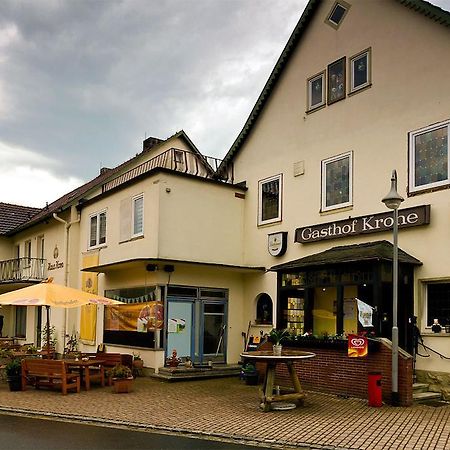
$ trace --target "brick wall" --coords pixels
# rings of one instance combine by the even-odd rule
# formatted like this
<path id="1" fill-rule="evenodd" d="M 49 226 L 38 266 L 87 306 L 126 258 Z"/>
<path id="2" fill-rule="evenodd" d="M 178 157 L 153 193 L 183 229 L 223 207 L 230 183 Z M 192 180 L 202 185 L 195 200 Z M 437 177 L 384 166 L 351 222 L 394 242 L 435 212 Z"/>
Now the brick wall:
<path id="1" fill-rule="evenodd" d="M 307 359 L 295 364 L 296 369 L 302 386 L 306 389 L 340 395 L 367 399 L 368 377 L 368 372 L 380 372 L 382 376 L 382 392 L 383 402 L 391 403 L 391 350 L 390 341 L 382 338 L 378 351 L 369 352 L 368 357 L 358 358 L 349 358 L 345 349 L 300 348 L 301 350 L 316 353 L 316 358 Z M 412 404 L 412 389 L 413 379 L 412 356 L 399 349 L 399 397 L 401 406 L 408 406 Z M 286 366 L 278 363 L 276 373 L 276 384 L 287 387 L 292 387 Z M 268 342 L 262 346 L 260 350 L 271 350 L 272 344 Z M 257 367 L 261 374 L 265 371 L 264 364 L 258 362 Z"/>

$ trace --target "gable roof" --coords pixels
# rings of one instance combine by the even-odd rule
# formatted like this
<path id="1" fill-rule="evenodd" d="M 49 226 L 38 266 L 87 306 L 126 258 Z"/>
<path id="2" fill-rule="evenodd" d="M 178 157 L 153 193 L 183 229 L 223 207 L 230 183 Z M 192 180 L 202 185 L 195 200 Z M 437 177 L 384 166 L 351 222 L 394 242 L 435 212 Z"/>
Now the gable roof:
<path id="1" fill-rule="evenodd" d="M 25 222 L 38 213 L 41 209 L 39 208 L 23 206 L 0 202 L 0 235 L 6 235 L 10 231 Z"/>
<path id="2" fill-rule="evenodd" d="M 164 140 L 156 138 L 150 138 L 145 141 L 145 148 L 133 157 L 112 169 L 106 168 L 102 168 L 99 175 L 81 186 L 64 195 L 41 209 L 36 208 L 37 212 L 28 220 L 17 223 L 15 227 L 10 228 L 3 234 L 12 235 L 51 217 L 53 213 L 61 212 L 66 209 L 71 205 L 76 204 L 87 194 L 92 190 L 103 184 L 129 165 L 138 160 L 143 154 L 148 152 L 162 144 L 174 138 L 181 138 L 189 145 L 194 153 L 204 158 L 183 130 L 182 130 Z"/>
<path id="3" fill-rule="evenodd" d="M 392 261 L 393 257 L 393 245 L 389 242 L 384 240 L 373 242 L 334 247 L 325 251 L 271 267 L 270 270 L 275 271 L 295 270 L 301 268 L 307 268 L 318 267 L 326 265 L 335 265 L 345 263 L 360 263 L 364 261 Z M 400 263 L 415 265 L 422 265 L 422 262 L 400 249 L 398 249 L 398 259 Z"/>
<path id="4" fill-rule="evenodd" d="M 283 71 L 295 50 L 297 45 L 311 21 L 320 5 L 322 0 L 310 0 L 304 10 L 300 18 L 267 81 L 241 131 L 225 156 L 217 171 L 220 174 L 226 167 L 228 163 L 234 159 L 252 130 L 257 120 Z M 447 27 L 450 27 L 450 12 L 446 11 L 423 0 L 394 0 L 415 11 L 424 15 L 437 23 Z"/>

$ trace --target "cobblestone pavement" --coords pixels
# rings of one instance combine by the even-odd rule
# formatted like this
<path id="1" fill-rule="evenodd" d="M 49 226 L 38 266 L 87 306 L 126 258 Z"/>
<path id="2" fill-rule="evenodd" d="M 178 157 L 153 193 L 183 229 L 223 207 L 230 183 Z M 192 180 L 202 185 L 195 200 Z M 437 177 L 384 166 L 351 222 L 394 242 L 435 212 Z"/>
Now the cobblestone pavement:
<path id="1" fill-rule="evenodd" d="M 236 378 L 229 378 L 169 383 L 147 378 L 137 378 L 134 392 L 127 394 L 113 394 L 110 387 L 101 388 L 95 385 L 89 392 L 73 393 L 63 396 L 59 391 L 37 390 L 30 388 L 24 392 L 10 392 L 6 383 L 0 383 L 0 412 L 27 413 L 113 425 L 137 427 L 141 429 L 177 432 L 204 437 L 233 440 L 284 448 L 296 447 L 338 449 L 450 449 L 450 406 L 436 407 L 418 405 L 408 408 L 384 406 L 380 408 L 367 407 L 367 401 L 356 399 L 346 399 L 321 393 L 309 392 L 304 406 L 288 411 L 272 411 L 265 414 L 260 410 L 256 386 L 248 386 Z"/>

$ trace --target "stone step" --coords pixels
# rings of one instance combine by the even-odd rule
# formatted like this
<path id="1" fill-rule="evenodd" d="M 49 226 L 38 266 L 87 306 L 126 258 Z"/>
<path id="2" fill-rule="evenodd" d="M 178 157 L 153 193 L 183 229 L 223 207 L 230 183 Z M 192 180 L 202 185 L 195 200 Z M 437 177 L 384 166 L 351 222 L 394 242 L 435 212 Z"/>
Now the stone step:
<path id="1" fill-rule="evenodd" d="M 441 393 L 431 392 L 416 392 L 418 393 L 413 393 L 413 399 L 414 403 L 425 403 L 429 401 L 432 401 L 441 400 L 442 396 Z"/>
<path id="2" fill-rule="evenodd" d="M 241 369 L 241 365 L 224 365 L 222 366 L 204 367 L 185 368 L 182 366 L 175 368 L 171 368 L 167 367 L 159 368 L 158 373 L 154 373 L 150 374 L 151 377 L 168 381 L 177 381 L 201 379 L 237 376 L 240 374 Z"/>
<path id="3" fill-rule="evenodd" d="M 429 386 L 429 384 L 425 383 L 419 383 L 417 382 L 413 384 L 413 391 L 414 393 L 423 392 L 428 392 Z"/>

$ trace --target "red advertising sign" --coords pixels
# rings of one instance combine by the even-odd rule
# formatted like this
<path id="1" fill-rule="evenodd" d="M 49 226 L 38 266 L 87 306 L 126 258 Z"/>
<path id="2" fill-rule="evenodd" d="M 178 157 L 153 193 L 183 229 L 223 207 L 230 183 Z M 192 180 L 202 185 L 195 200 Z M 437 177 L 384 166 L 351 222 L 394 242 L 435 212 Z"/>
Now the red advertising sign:
<path id="1" fill-rule="evenodd" d="M 348 337 L 348 357 L 363 357 L 367 356 L 368 352 L 368 341 L 365 336 L 361 336 L 350 334 Z"/>

